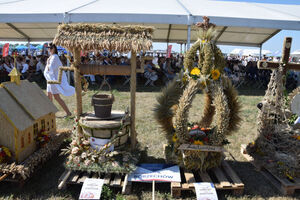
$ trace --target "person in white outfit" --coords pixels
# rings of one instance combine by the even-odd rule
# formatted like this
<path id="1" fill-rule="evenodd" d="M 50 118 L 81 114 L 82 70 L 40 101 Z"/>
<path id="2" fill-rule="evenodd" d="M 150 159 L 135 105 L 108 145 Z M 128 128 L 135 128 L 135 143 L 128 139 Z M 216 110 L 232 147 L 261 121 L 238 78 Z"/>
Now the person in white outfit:
<path id="1" fill-rule="evenodd" d="M 72 114 L 63 100 L 61 99 L 60 94 L 64 95 L 65 96 L 70 96 L 74 95 L 75 91 L 75 88 L 69 85 L 67 79 L 65 72 L 63 72 L 62 75 L 62 79 L 60 84 L 47 84 L 47 92 L 49 98 L 52 102 L 53 96 L 55 99 L 60 105 L 64 110 L 66 112 L 67 116 L 71 116 Z M 58 80 L 59 67 L 63 65 L 62 64 L 59 58 L 57 49 L 55 45 L 51 43 L 50 42 L 49 47 L 50 57 L 48 58 L 44 72 L 45 79 L 48 81 L 52 80 L 53 81 Z"/>

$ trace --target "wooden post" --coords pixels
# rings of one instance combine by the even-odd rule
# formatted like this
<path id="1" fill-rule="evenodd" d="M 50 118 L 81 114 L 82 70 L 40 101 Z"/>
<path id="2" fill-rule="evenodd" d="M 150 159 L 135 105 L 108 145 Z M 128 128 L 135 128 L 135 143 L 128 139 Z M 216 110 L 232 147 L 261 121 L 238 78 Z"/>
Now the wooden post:
<path id="1" fill-rule="evenodd" d="M 81 81 L 80 68 L 79 68 L 81 60 L 80 55 L 80 50 L 78 49 L 73 49 L 74 63 L 75 67 L 74 72 L 74 81 L 76 96 L 76 117 L 79 121 L 79 119 L 82 114 L 82 90 Z M 77 133 L 79 137 L 82 135 L 82 130 L 80 126 L 78 126 L 77 129 Z"/>
<path id="2" fill-rule="evenodd" d="M 131 75 L 130 84 L 131 102 L 131 123 L 131 150 L 134 150 L 136 146 L 137 140 L 136 138 L 137 136 L 135 128 L 135 117 L 136 95 L 136 52 L 132 51 L 131 52 Z"/>

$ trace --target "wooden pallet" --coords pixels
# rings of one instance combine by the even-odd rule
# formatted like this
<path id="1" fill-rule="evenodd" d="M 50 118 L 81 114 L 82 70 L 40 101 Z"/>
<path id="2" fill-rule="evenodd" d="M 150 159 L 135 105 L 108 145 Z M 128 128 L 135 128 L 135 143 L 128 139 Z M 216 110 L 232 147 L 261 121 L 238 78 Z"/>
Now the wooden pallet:
<path id="1" fill-rule="evenodd" d="M 58 189 L 62 189 L 66 187 L 66 185 L 82 185 L 86 178 L 89 178 L 104 179 L 104 184 L 108 185 L 108 186 L 116 188 L 120 188 L 122 192 L 122 194 L 130 194 L 131 190 L 132 182 L 128 182 L 128 174 L 123 174 L 123 175 L 111 173 L 102 173 L 90 172 L 92 173 L 77 171 L 65 170 L 64 172 L 59 179 L 58 185 Z"/>
<path id="2" fill-rule="evenodd" d="M 186 171 L 185 169 L 181 169 L 181 183 L 172 182 L 171 185 L 171 192 L 174 197 L 180 197 L 182 191 L 194 191 L 194 184 L 192 183 L 199 182 L 212 182 L 217 190 L 230 190 L 232 191 L 234 195 L 242 195 L 244 191 L 244 185 L 238 176 L 226 161 L 224 160 L 219 168 L 214 168 L 205 173 L 193 172 Z"/>
<path id="3" fill-rule="evenodd" d="M 245 144 L 242 144 L 241 147 L 241 152 L 243 156 L 244 156 L 246 160 L 253 164 L 255 168 L 259 169 L 259 170 L 263 176 L 267 178 L 273 186 L 279 190 L 283 195 L 292 195 L 296 192 L 295 191 L 300 189 L 300 178 L 294 178 L 294 180 L 291 180 L 287 178 L 283 178 L 278 176 L 273 173 L 262 164 L 257 162 L 255 162 L 254 158 L 247 153 Z"/>

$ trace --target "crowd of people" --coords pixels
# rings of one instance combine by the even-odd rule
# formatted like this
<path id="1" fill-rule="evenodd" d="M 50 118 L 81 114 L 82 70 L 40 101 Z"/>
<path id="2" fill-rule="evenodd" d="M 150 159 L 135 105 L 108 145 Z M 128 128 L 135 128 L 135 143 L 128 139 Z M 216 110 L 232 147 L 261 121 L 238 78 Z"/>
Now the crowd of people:
<path id="1" fill-rule="evenodd" d="M 140 80 L 140 83 L 144 85 L 164 85 L 175 77 L 178 72 L 183 69 L 183 61 L 184 57 L 180 54 L 172 55 L 168 58 L 163 55 L 157 55 L 153 57 L 145 56 L 142 59 L 139 55 L 137 58 L 137 68 L 144 66 L 144 73 L 137 75 Z M 229 56 L 225 58 L 226 60 L 225 74 L 229 76 L 237 88 L 243 85 L 256 85 L 257 88 L 266 87 L 269 80 L 270 70 L 258 70 L 257 65 L 258 57 L 247 56 L 239 57 Z M 42 85 L 46 84 L 43 72 L 49 55 L 31 56 L 20 55 L 16 57 L 16 63 L 12 56 L 0 57 L 0 82 L 7 81 L 9 80 L 8 75 L 15 65 L 22 75 L 22 79 L 28 79 L 31 81 L 35 81 Z M 81 63 L 86 64 L 109 65 L 130 65 L 130 60 L 127 56 L 109 52 L 97 52 L 99 53 L 88 54 L 81 57 Z M 288 75 L 287 87 L 294 88 L 298 85 L 298 74 L 295 72 L 290 72 Z M 107 81 L 111 84 L 122 81 L 124 85 L 128 83 L 129 77 L 125 76 L 121 79 L 115 76 L 106 76 Z M 96 75 L 85 75 L 85 78 L 93 85 L 100 84 L 104 77 Z M 67 57 L 62 53 L 59 57 L 63 65 L 67 66 Z M 263 59 L 267 60 L 280 61 L 278 57 L 270 58 L 264 57 Z M 197 59 L 195 62 L 195 67 L 197 64 Z M 73 81 L 71 72 L 71 81 Z"/>

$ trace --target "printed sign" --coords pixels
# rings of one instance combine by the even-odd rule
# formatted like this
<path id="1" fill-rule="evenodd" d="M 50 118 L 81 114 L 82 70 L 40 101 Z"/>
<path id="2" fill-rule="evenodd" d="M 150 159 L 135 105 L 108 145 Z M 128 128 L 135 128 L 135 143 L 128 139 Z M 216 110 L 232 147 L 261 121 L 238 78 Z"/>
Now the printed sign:
<path id="1" fill-rule="evenodd" d="M 104 180 L 102 179 L 100 179 L 86 178 L 83 184 L 80 194 L 79 198 L 80 200 L 93 199 L 97 199 L 99 200 L 101 196 L 102 186 L 103 188 Z"/>
<path id="2" fill-rule="evenodd" d="M 181 182 L 181 179 L 179 167 L 177 165 L 161 164 L 140 164 L 134 172 L 130 174 L 128 179 L 129 181 L 142 182 L 158 181 L 161 182 Z"/>
<path id="3" fill-rule="evenodd" d="M 110 139 L 101 139 L 93 137 L 90 137 L 90 143 L 92 148 L 98 150 L 100 149 L 105 145 L 110 142 Z M 114 151 L 114 145 L 110 145 L 112 146 L 109 149 L 109 151 Z"/>
<path id="4" fill-rule="evenodd" d="M 183 144 L 177 149 L 182 150 L 197 150 L 211 152 L 223 152 L 224 150 L 224 148 L 219 146 L 215 146 L 203 145 L 199 145 L 187 144 Z"/>
<path id="5" fill-rule="evenodd" d="M 218 200 L 218 196 L 217 195 L 216 190 L 213 183 L 206 182 L 202 182 L 200 183 L 194 183 L 195 190 L 196 192 L 197 200 Z"/>

